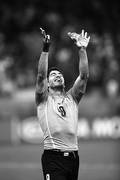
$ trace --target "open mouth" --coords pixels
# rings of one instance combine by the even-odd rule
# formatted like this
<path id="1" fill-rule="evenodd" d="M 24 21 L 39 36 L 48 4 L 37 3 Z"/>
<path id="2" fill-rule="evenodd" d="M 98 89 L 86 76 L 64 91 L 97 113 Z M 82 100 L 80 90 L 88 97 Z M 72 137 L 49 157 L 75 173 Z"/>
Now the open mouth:
<path id="1" fill-rule="evenodd" d="M 55 82 L 58 81 L 56 82 L 61 82 L 63 81 L 59 78 L 57 78 L 56 77 Z"/>

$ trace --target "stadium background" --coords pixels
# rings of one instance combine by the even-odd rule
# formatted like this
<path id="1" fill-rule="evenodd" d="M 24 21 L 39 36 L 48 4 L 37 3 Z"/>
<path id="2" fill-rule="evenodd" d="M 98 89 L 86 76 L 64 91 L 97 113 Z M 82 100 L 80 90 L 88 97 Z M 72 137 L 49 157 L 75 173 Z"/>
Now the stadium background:
<path id="1" fill-rule="evenodd" d="M 80 149 L 80 167 L 79 180 L 120 180 L 120 89 L 120 53 L 119 49 L 120 45 L 120 5 L 119 1 L 115 0 L 111 2 L 107 0 L 106 1 L 94 0 L 75 0 L 68 1 L 48 0 L 44 1 L 40 0 L 25 0 L 17 1 L 1 0 L 0 3 L 0 179 L 3 180 L 33 180 L 43 179 L 40 161 L 41 154 L 43 150 L 42 145 L 42 134 L 36 118 L 36 108 L 34 100 L 34 94 L 38 60 L 42 49 L 42 38 L 39 28 L 41 27 L 46 30 L 51 35 L 52 43 L 50 48 L 49 61 L 49 67 L 57 65 L 63 71 L 66 81 L 66 90 L 71 87 L 78 74 L 78 53 L 77 49 L 67 36 L 67 32 L 72 31 L 79 32 L 83 29 L 89 33 L 91 37 L 89 45 L 87 49 L 89 59 L 90 75 L 87 87 L 87 91 L 79 106 L 79 124 L 78 133 Z"/>

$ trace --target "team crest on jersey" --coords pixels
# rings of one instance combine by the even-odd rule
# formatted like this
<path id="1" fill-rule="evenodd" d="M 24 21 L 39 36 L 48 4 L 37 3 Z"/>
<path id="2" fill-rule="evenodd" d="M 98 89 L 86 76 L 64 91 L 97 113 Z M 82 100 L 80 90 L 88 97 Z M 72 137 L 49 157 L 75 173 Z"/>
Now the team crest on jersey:
<path id="1" fill-rule="evenodd" d="M 46 174 L 46 180 L 50 180 L 50 174 Z"/>

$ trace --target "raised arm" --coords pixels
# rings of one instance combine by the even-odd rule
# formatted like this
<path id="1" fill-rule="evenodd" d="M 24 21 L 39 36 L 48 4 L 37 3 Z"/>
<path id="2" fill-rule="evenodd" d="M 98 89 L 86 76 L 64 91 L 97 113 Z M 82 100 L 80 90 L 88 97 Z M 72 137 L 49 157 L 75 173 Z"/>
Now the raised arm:
<path id="1" fill-rule="evenodd" d="M 45 32 L 41 27 L 40 29 L 44 37 L 43 40 L 43 50 L 40 56 L 40 58 L 38 64 L 38 70 L 36 84 L 36 91 L 35 96 L 36 100 L 36 104 L 39 105 L 40 103 L 45 101 L 47 97 L 47 79 L 48 63 L 48 54 L 50 43 L 50 37 L 48 34 L 47 36 Z"/>
<path id="2" fill-rule="evenodd" d="M 68 33 L 68 34 L 72 40 L 74 40 L 79 50 L 79 75 L 70 91 L 72 96 L 73 96 L 73 97 L 77 102 L 78 104 L 83 94 L 85 93 L 87 82 L 89 75 L 88 59 L 86 49 L 88 45 L 90 39 L 90 35 L 89 37 L 87 37 L 87 33 L 86 32 L 85 34 L 83 29 L 81 34 L 73 33 Z"/>

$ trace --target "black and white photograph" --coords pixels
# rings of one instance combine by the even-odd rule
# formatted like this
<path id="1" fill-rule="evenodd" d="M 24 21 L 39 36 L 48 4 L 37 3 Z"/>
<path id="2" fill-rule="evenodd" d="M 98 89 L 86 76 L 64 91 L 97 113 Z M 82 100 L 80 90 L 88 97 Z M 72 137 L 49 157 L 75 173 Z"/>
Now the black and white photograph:
<path id="1" fill-rule="evenodd" d="M 120 180 L 120 2 L 116 0 L 112 1 L 90 0 L 17 0 L 0 0 L 0 180 Z"/>

